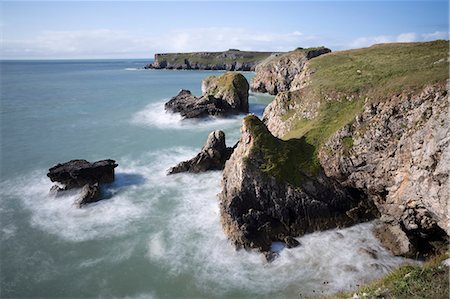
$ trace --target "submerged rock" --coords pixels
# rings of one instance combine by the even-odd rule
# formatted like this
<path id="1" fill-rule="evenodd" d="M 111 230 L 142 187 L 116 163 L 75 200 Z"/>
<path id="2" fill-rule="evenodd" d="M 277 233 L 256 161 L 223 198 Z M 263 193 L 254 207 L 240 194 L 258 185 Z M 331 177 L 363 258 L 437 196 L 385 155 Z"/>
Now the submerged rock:
<path id="1" fill-rule="evenodd" d="M 278 241 L 285 242 L 288 247 L 294 247 L 298 245 L 294 237 L 318 230 L 347 226 L 372 219 L 377 212 L 373 205 L 366 198 L 341 187 L 334 181 L 328 178 L 320 171 L 315 174 L 311 173 L 306 166 L 302 168 L 302 153 L 293 156 L 298 160 L 289 159 L 291 154 L 312 150 L 302 141 L 283 141 L 273 136 L 256 116 L 250 115 L 245 118 L 241 129 L 242 135 L 240 140 L 230 159 L 226 162 L 222 183 L 222 191 L 219 196 L 220 204 L 221 221 L 225 232 L 237 248 L 256 248 L 263 252 L 270 252 L 272 242 Z M 295 146 L 290 142 L 296 142 Z"/>
<path id="2" fill-rule="evenodd" d="M 220 170 L 224 167 L 226 160 L 228 160 L 231 155 L 234 149 L 226 146 L 225 139 L 225 135 L 223 131 L 217 130 L 210 133 L 206 143 L 203 147 L 200 153 L 195 157 L 187 161 L 184 161 L 173 167 L 168 170 L 168 175 L 183 172 L 191 172 L 195 173 L 202 172 L 210 170 Z"/>
<path id="3" fill-rule="evenodd" d="M 66 191 L 77 188 L 82 188 L 79 196 L 74 203 L 78 208 L 89 203 L 101 200 L 100 193 L 100 184 L 113 182 L 115 177 L 114 168 L 118 166 L 114 160 L 107 159 L 109 160 L 103 160 L 92 163 L 85 160 L 72 160 L 55 166 L 49 169 L 48 176 L 52 182 L 58 183 L 51 187 L 50 193 L 56 197 L 63 195 Z"/>
<path id="4" fill-rule="evenodd" d="M 170 99 L 165 105 L 165 110 L 175 113 L 180 113 L 183 118 L 198 118 L 210 116 L 224 116 L 229 114 L 244 113 L 248 113 L 248 93 L 249 85 L 243 74 L 232 72 L 228 72 L 218 77 L 212 76 L 205 79 L 202 84 L 202 90 L 203 94 L 200 98 L 195 96 L 188 90 L 181 90 L 178 95 Z"/>

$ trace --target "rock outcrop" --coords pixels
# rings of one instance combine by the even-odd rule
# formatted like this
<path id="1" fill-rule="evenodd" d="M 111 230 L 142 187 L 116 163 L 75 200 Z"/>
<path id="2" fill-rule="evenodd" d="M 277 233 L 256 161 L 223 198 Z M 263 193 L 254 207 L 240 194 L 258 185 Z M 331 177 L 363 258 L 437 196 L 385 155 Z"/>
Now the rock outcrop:
<path id="1" fill-rule="evenodd" d="M 115 177 L 114 169 L 119 165 L 113 160 L 107 159 L 109 160 L 103 160 L 92 163 L 85 160 L 72 160 L 55 166 L 49 169 L 48 176 L 52 182 L 59 183 L 51 188 L 50 193 L 57 197 L 63 194 L 65 191 L 76 188 L 82 188 L 79 196 L 74 204 L 78 207 L 81 207 L 86 204 L 100 200 L 100 184 L 109 183 L 113 182 Z"/>
<path id="2" fill-rule="evenodd" d="M 243 75 L 239 73 L 228 72 L 220 76 L 209 76 L 202 81 L 202 92 L 203 96 L 212 96 L 217 99 L 224 101 L 233 109 L 241 112 L 248 113 L 249 109 L 248 99 L 249 95 L 249 83 Z"/>
<path id="3" fill-rule="evenodd" d="M 206 143 L 203 147 L 199 154 L 195 157 L 187 161 L 184 161 L 173 167 L 168 170 L 168 174 L 174 174 L 182 172 L 190 172 L 195 173 L 204 172 L 210 170 L 223 170 L 225 163 L 229 158 L 233 152 L 233 148 L 226 147 L 225 138 L 225 132 L 218 130 L 210 133 Z"/>
<path id="4" fill-rule="evenodd" d="M 220 194 L 220 203 L 221 221 L 225 232 L 234 244 L 239 248 L 256 248 L 263 252 L 269 252 L 272 242 L 281 241 L 291 246 L 297 245 L 292 238 L 317 230 L 346 226 L 367 220 L 372 219 L 377 212 L 373 205 L 351 189 L 342 188 L 335 182 L 327 177 L 321 172 L 313 174 L 299 167 L 302 161 L 295 161 L 289 158 L 295 152 L 299 150 L 296 143 L 300 143 L 305 141 L 283 141 L 272 136 L 263 123 L 254 115 L 245 117 L 241 131 L 242 136 L 230 159 L 226 162 L 222 182 L 223 188 Z M 292 159 L 302 159 L 298 155 Z"/>
<path id="5" fill-rule="evenodd" d="M 236 49 L 229 49 L 228 51 L 220 52 L 208 52 L 186 53 L 175 53 L 155 54 L 153 63 L 145 66 L 146 69 L 151 69 L 202 70 L 216 70 L 239 71 L 254 71 L 257 64 L 275 53 L 269 52 L 260 52 L 240 51 Z"/>
<path id="6" fill-rule="evenodd" d="M 274 95 L 280 92 L 299 89 L 302 85 L 307 75 L 302 73 L 308 60 L 321 55 L 331 52 L 331 50 L 323 47 L 318 48 L 311 48 L 305 49 L 299 48 L 293 51 L 286 53 L 277 55 L 273 55 L 257 65 L 255 69 L 256 74 L 251 83 L 251 89 L 254 91 L 268 93 Z"/>
<path id="7" fill-rule="evenodd" d="M 347 198 L 352 203 L 370 201 L 381 215 L 375 233 L 385 246 L 396 254 L 410 257 L 425 256 L 448 246 L 449 222 L 450 123 L 448 89 L 448 40 L 420 43 L 400 43 L 377 45 L 367 48 L 335 52 L 306 61 L 295 76 L 287 75 L 288 61 L 273 66 L 273 71 L 268 73 L 265 81 L 258 78 L 253 82 L 264 82 L 262 91 L 267 91 L 266 85 L 278 95 L 266 109 L 263 119 L 272 134 L 285 140 L 267 138 L 271 148 L 252 144 L 257 138 L 246 129 L 238 146 L 225 167 L 222 200 L 222 217 L 225 230 L 237 246 L 264 248 L 278 232 L 281 240 L 288 230 L 271 207 L 281 208 L 293 197 L 303 204 L 310 203 L 298 194 L 312 186 L 321 191 L 306 193 L 313 198 L 334 190 L 350 193 L 350 196 L 331 196 L 338 199 Z M 362 220 L 360 211 L 351 209 L 344 212 L 349 217 Z M 302 219 L 305 214 L 290 207 L 291 219 Z M 329 224 L 340 225 L 342 217 L 327 217 Z M 301 234 L 302 228 L 292 227 L 291 232 Z M 313 229 L 323 229 L 328 225 L 318 225 Z M 342 215 L 338 207 L 335 212 Z M 310 202 L 320 203 L 321 199 Z"/>
<path id="8" fill-rule="evenodd" d="M 228 72 L 218 77 L 213 76 L 206 78 L 202 83 L 202 91 L 203 95 L 199 97 L 194 96 L 189 90 L 181 90 L 178 95 L 170 99 L 165 105 L 165 110 L 175 113 L 180 113 L 183 118 L 198 118 L 210 116 L 225 116 L 230 114 L 243 113 L 248 113 L 248 93 L 249 85 L 246 79 L 242 74 L 233 72 Z"/>
<path id="9" fill-rule="evenodd" d="M 384 217 L 384 228 L 376 229 L 382 237 L 381 231 L 387 231 L 391 236 L 396 235 L 399 242 L 405 245 L 402 235 L 408 236 L 411 246 L 402 245 L 392 251 L 407 256 L 414 256 L 444 237 L 450 233 L 449 224 L 449 209 L 448 205 L 450 185 L 449 181 L 450 165 L 450 128 L 449 101 L 445 83 L 428 86 L 418 93 L 405 92 L 382 102 L 366 104 L 363 113 L 358 116 L 352 124 L 346 126 L 330 138 L 320 151 L 319 158 L 326 174 L 336 179 L 343 185 L 363 191 L 373 200 Z M 392 237 L 385 237 L 387 247 L 392 247 Z M 402 233 L 392 233 L 400 229 Z"/>

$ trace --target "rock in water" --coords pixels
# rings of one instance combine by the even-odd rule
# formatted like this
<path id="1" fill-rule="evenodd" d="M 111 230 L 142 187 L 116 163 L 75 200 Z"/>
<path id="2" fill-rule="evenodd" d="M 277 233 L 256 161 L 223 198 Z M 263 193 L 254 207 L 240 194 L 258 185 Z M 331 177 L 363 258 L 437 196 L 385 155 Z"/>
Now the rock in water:
<path id="1" fill-rule="evenodd" d="M 100 184 L 113 182 L 115 177 L 114 168 L 118 166 L 114 160 L 107 159 L 91 163 L 85 160 L 72 160 L 55 166 L 49 169 L 49 173 L 47 175 L 51 181 L 64 185 L 62 188 L 56 184 L 50 189 L 50 193 L 57 197 L 62 195 L 65 191 L 76 188 L 80 188 L 82 187 L 80 195 L 74 203 L 74 206 L 81 207 L 87 204 L 101 200 L 100 193 Z"/>
<path id="2" fill-rule="evenodd" d="M 57 182 L 65 186 L 65 190 L 82 187 L 87 184 L 106 183 L 114 182 L 114 168 L 118 166 L 114 160 L 107 159 L 109 160 L 103 160 L 92 163 L 85 160 L 72 160 L 55 166 L 49 169 L 48 176 L 52 182 Z"/>
<path id="3" fill-rule="evenodd" d="M 249 93 L 249 85 L 247 80 L 241 73 L 228 72 L 223 75 L 218 77 L 216 76 L 212 76 L 208 77 L 202 81 L 202 91 L 203 95 L 210 95 L 217 99 L 224 101 L 233 109 L 237 111 L 248 113 L 249 109 L 248 99 Z"/>
<path id="4" fill-rule="evenodd" d="M 191 172 L 195 173 L 202 172 L 209 170 L 220 170 L 224 167 L 226 160 L 228 160 L 231 155 L 233 148 L 227 148 L 225 141 L 225 135 L 223 131 L 217 130 L 210 133 L 206 143 L 203 147 L 200 153 L 195 157 L 190 160 L 182 162 L 168 170 L 168 174 L 173 174 L 183 172 Z"/>
<path id="5" fill-rule="evenodd" d="M 165 105 L 165 110 L 175 113 L 180 113 L 183 118 L 198 118 L 210 116 L 224 116 L 229 114 L 242 113 L 248 113 L 248 93 L 249 85 L 243 74 L 232 72 L 228 72 L 219 77 L 212 76 L 205 79 L 202 84 L 202 90 L 203 94 L 200 98 L 195 96 L 188 90 L 181 90 L 178 95 L 170 99 Z"/>
<path id="6" fill-rule="evenodd" d="M 221 221 L 225 232 L 234 244 L 239 248 L 256 248 L 264 252 L 270 251 L 272 242 L 277 241 L 285 242 L 289 248 L 299 245 L 292 237 L 299 236 L 309 232 L 337 227 L 341 227 L 372 219 L 377 212 L 372 203 L 340 186 L 334 181 L 328 178 L 320 171 L 316 174 L 310 173 L 306 166 L 302 166 L 302 153 L 296 154 L 300 151 L 311 151 L 307 144 L 300 144 L 303 140 L 283 141 L 273 136 L 256 116 L 250 115 L 244 119 L 241 138 L 231 157 L 226 163 L 222 183 L 222 191 L 219 196 L 220 204 Z M 293 160 L 288 157 L 293 157 L 299 160 Z"/>
<path id="7" fill-rule="evenodd" d="M 79 208 L 80 208 L 86 204 L 96 202 L 100 200 L 100 188 L 98 183 L 90 185 L 91 184 L 86 184 L 82 189 L 80 194 L 76 201 L 73 203 Z"/>

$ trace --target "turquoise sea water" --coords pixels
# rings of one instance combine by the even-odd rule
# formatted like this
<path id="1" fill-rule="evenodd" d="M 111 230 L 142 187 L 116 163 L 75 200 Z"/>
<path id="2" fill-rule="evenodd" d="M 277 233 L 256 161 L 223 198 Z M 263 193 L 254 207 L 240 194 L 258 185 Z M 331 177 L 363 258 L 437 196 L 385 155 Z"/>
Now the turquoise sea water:
<path id="1" fill-rule="evenodd" d="M 383 250 L 370 232 L 372 224 L 363 224 L 345 230 L 322 232 L 299 238 L 302 247 L 281 250 L 279 258 L 268 265 L 258 253 L 234 250 L 221 229 L 216 195 L 220 190 L 221 171 L 197 174 L 164 175 L 168 168 L 195 155 L 204 143 L 209 132 L 216 129 L 225 130 L 229 147 L 238 140 L 242 115 L 226 119 L 212 119 L 201 121 L 182 121 L 179 116 L 165 113 L 162 104 L 184 87 L 199 95 L 203 77 L 222 73 L 215 71 L 179 71 L 138 69 L 148 62 L 144 60 L 1 61 L 1 181 L 0 186 L 1 252 L 1 297 L 26 298 L 252 298 L 299 298 L 348 288 L 381 275 L 400 262 Z M 73 159 L 96 160 L 114 158 L 120 166 L 116 169 L 116 181 L 101 190 L 107 199 L 80 209 L 71 206 L 76 194 L 54 199 L 47 194 L 52 183 L 46 177 L 47 169 L 57 163 Z M 274 97 L 251 94 L 250 111 L 258 116 Z M 360 248 L 370 248 L 378 251 L 378 260 L 366 255 Z M 244 73 L 249 80 L 254 74 Z"/>

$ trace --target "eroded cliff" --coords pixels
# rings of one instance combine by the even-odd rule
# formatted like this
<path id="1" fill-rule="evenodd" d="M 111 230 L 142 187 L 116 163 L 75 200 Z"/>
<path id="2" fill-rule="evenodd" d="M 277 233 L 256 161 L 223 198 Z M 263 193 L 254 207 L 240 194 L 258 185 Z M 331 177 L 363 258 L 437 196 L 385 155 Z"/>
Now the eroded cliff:
<path id="1" fill-rule="evenodd" d="M 449 154 L 449 108 L 447 91 L 449 41 L 435 41 L 424 43 L 406 43 L 377 45 L 369 48 L 336 52 L 310 59 L 296 77 L 301 84 L 289 87 L 288 91 L 280 92 L 264 113 L 264 121 L 272 134 L 283 139 L 273 143 L 272 153 L 285 153 L 261 156 L 261 151 L 252 150 L 252 136 L 244 124 L 242 137 L 237 149 L 226 164 L 221 199 L 225 231 L 236 244 L 245 244 L 251 235 L 273 239 L 274 234 L 264 229 L 276 226 L 253 222 L 255 213 L 275 210 L 285 206 L 308 203 L 301 195 L 318 181 L 321 191 L 349 207 L 366 198 L 377 206 L 384 224 L 378 228 L 377 233 L 387 247 L 399 255 L 414 256 L 438 249 L 441 244 L 448 244 Z M 300 210 L 291 209 L 290 220 L 300 227 L 308 226 L 317 229 L 327 228 L 312 225 Z M 288 231 L 292 237 L 309 231 L 294 228 Z M 367 219 L 367 213 L 354 213 L 354 218 L 361 222 Z M 285 152 L 284 142 L 289 142 L 293 147 Z M 242 208 L 236 212 L 234 202 L 241 202 Z M 262 229 L 248 230 L 255 223 Z M 300 183 L 306 177 L 309 184 Z M 322 202 L 315 199 L 311 203 Z M 341 224 L 337 219 L 335 225 Z"/>

